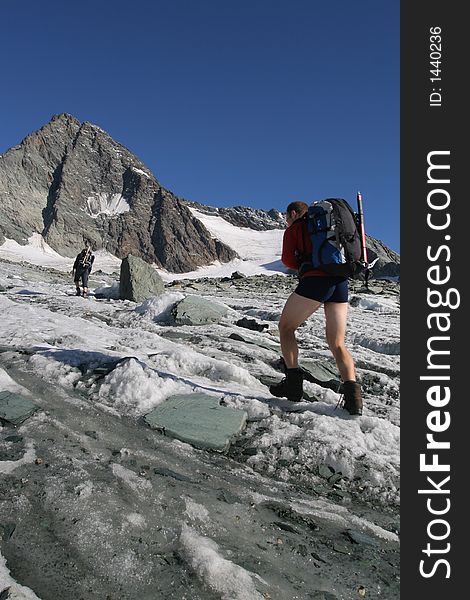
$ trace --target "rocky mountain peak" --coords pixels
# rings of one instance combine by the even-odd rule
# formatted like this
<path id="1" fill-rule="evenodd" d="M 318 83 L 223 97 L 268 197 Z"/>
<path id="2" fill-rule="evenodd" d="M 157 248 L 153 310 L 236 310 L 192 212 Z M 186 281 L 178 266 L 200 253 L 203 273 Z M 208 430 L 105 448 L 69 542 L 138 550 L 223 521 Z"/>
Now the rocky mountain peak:
<path id="1" fill-rule="evenodd" d="M 70 115 L 64 113 L 60 115 L 54 115 L 51 120 L 38 130 L 33 132 L 25 137 L 19 147 L 30 150 L 36 147 L 55 145 L 66 145 L 72 142 L 80 128 L 81 124 L 76 118 Z"/>
<path id="2" fill-rule="evenodd" d="M 24 244 L 34 232 L 41 233 L 49 245 L 63 256 L 74 256 L 86 240 L 96 249 L 102 248 L 119 257 L 124 257 L 131 253 L 159 266 L 178 272 L 189 271 L 217 260 L 226 261 L 235 257 L 236 253 L 220 241 L 213 240 L 208 231 L 172 193 L 161 186 L 153 174 L 138 158 L 99 127 L 89 122 L 82 123 L 66 112 L 55 116 L 42 128 L 26 137 L 20 145 L 10 149 L 0 158 L 0 243 L 6 236 Z"/>
<path id="3" fill-rule="evenodd" d="M 60 113 L 58 114 L 52 115 L 52 116 L 49 122 L 44 126 L 46 127 L 52 124 L 57 122 L 74 123 L 80 126 L 81 122 L 72 115 L 68 113 Z"/>

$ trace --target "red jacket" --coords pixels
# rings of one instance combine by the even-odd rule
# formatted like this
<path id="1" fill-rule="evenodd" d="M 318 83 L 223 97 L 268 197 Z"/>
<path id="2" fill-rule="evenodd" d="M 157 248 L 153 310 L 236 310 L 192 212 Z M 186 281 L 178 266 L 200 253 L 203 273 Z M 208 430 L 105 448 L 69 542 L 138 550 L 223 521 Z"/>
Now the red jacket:
<path id="1" fill-rule="evenodd" d="M 282 254 L 281 259 L 283 264 L 287 267 L 297 271 L 302 263 L 311 261 L 312 247 L 310 236 L 307 229 L 307 222 L 306 217 L 300 217 L 289 226 L 284 232 Z M 308 276 L 327 276 L 328 274 L 321 270 L 312 268 L 304 272 L 301 277 Z"/>

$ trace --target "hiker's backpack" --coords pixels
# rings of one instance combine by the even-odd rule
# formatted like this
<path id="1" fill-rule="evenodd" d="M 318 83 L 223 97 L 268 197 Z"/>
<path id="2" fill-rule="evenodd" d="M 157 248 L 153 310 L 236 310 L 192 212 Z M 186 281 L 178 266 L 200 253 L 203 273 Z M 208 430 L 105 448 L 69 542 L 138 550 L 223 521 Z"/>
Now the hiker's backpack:
<path id="1" fill-rule="evenodd" d="M 358 225 L 358 217 L 345 199 L 331 198 L 327 199 L 313 202 L 308 208 L 307 219 L 308 231 L 311 239 L 312 247 L 311 263 L 314 268 L 318 268 L 331 275 L 353 278 L 359 278 L 366 268 L 362 255 L 361 234 Z"/>
<path id="2" fill-rule="evenodd" d="M 92 254 L 90 249 L 88 249 L 84 252 L 82 252 L 83 256 L 81 258 L 79 263 L 81 268 L 84 269 L 88 269 L 91 267 L 92 261 Z"/>

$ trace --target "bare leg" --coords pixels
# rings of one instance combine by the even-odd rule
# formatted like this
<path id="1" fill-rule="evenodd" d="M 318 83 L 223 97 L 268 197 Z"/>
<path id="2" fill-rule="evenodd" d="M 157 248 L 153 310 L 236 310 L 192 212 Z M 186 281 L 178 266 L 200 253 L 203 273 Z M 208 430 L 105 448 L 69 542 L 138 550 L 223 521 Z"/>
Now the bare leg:
<path id="1" fill-rule="evenodd" d="M 324 305 L 326 324 L 326 338 L 330 349 L 334 357 L 343 381 L 355 381 L 356 379 L 354 362 L 352 357 L 345 345 L 345 339 L 348 305 L 347 301 L 343 303 L 329 302 Z"/>
<path id="2" fill-rule="evenodd" d="M 298 347 L 295 335 L 296 329 L 321 306 L 320 302 L 303 297 L 294 292 L 288 299 L 283 309 L 279 323 L 280 339 L 282 352 L 286 366 L 289 369 L 298 367 Z"/>

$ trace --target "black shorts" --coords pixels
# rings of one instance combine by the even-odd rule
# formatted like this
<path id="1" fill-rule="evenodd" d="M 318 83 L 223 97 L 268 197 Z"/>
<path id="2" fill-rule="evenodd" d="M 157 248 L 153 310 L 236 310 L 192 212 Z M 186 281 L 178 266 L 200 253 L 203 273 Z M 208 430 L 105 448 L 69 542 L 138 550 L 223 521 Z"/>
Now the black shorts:
<path id="1" fill-rule="evenodd" d="M 330 276 L 306 276 L 301 279 L 295 291 L 295 293 L 306 298 L 317 301 L 322 303 L 331 302 L 343 303 L 348 302 L 348 281 L 346 277 Z"/>
<path id="2" fill-rule="evenodd" d="M 86 270 L 78 270 L 76 271 L 74 281 L 78 288 L 81 279 L 83 287 L 87 287 L 88 285 L 89 269 L 84 269 Z"/>

